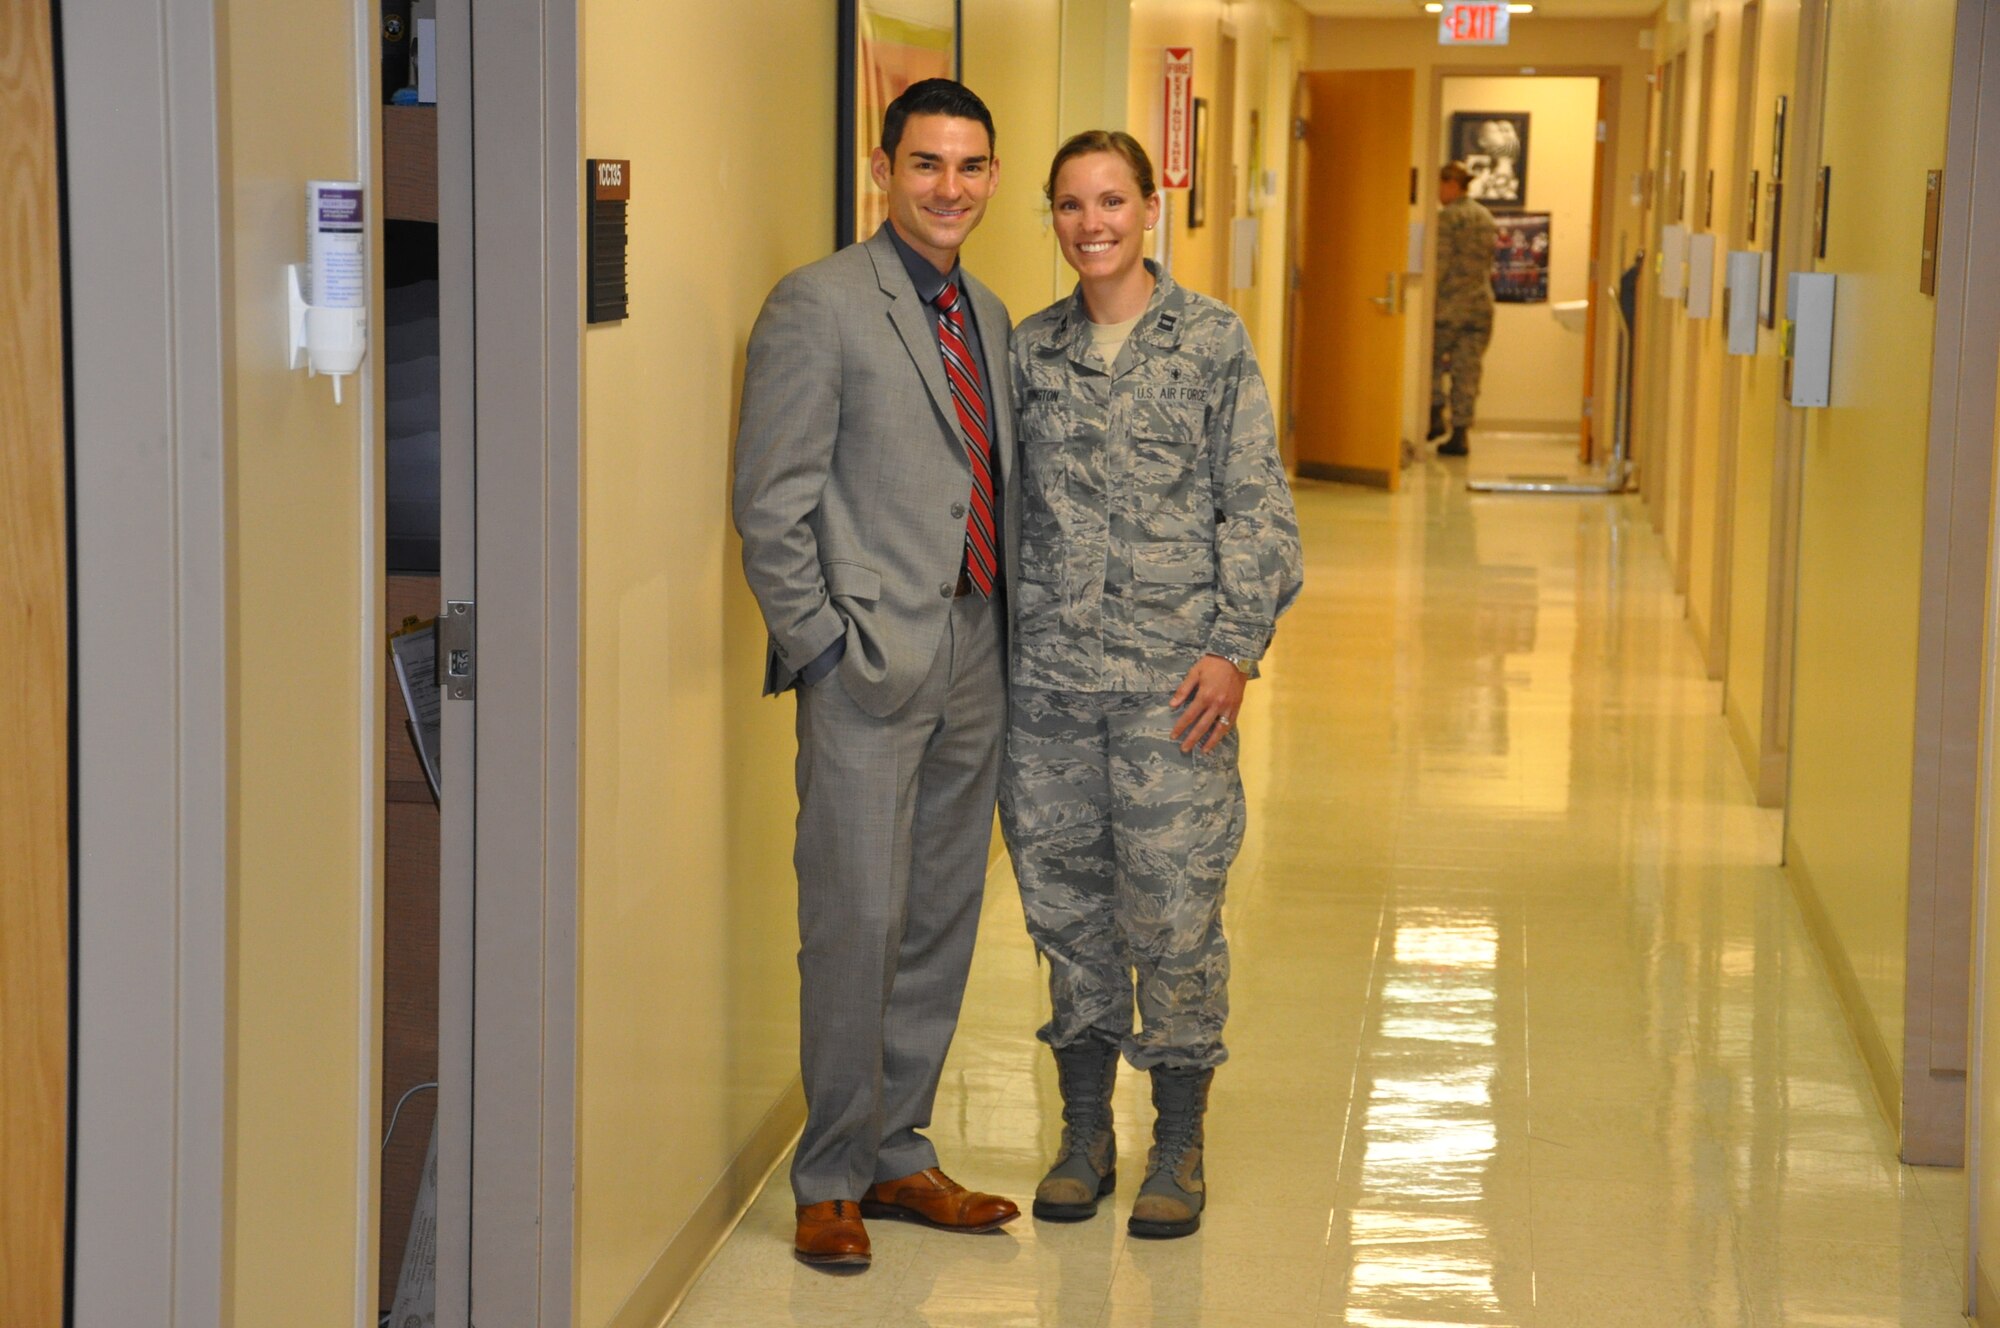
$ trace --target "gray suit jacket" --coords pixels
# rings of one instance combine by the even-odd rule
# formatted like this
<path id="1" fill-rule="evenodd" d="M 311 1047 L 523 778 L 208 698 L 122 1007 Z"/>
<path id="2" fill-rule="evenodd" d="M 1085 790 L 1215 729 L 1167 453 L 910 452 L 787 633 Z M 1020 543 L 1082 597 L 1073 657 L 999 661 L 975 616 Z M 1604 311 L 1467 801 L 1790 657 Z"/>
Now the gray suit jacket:
<path id="1" fill-rule="evenodd" d="M 882 232 L 787 275 L 769 295 L 750 337 L 735 461 L 734 511 L 747 577 L 770 634 L 764 689 L 768 695 L 790 688 L 798 672 L 843 634 L 847 640 L 838 678 L 861 709 L 880 718 L 900 708 L 925 677 L 942 637 L 962 559 L 971 470 L 935 336 L 891 239 Z M 1012 583 L 1016 551 L 1015 439 L 1007 369 L 1011 322 L 1002 301 L 960 269 L 982 339 L 1003 508 L 1007 580 Z"/>

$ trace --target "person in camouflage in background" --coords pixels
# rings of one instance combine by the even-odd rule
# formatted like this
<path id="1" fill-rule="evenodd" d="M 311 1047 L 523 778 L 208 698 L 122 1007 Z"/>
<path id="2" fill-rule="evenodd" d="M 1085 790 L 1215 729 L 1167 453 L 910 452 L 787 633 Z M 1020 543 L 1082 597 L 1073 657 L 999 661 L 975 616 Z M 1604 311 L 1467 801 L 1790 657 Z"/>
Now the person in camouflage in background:
<path id="1" fill-rule="evenodd" d="M 1296 514 L 1276 443 L 1272 410 L 1244 325 L 1226 305 L 1182 288 L 1142 254 L 1160 207 L 1146 153 L 1128 134 L 1089 131 L 1059 149 L 1046 187 L 1060 248 L 1080 279 L 1075 293 L 1019 325 L 1010 348 L 1023 482 L 1009 523 L 1018 523 L 1020 570 L 1012 594 L 1010 719 L 999 803 L 1032 941 L 1049 963 L 1052 1017 L 1039 1034 L 1055 1054 L 1066 1119 L 1059 1158 L 1036 1192 L 1034 1214 L 1054 1221 L 1087 1219 L 1116 1184 L 1110 1095 L 1119 1054 L 1152 1077 L 1155 1143 L 1128 1228 L 1137 1236 L 1178 1237 L 1198 1229 L 1205 1196 L 1202 1128 L 1212 1070 L 1223 1061 L 1229 959 L 1220 917 L 1226 875 L 1242 841 L 1245 817 L 1235 726 L 1244 691 L 1303 578 Z"/>
<path id="2" fill-rule="evenodd" d="M 1443 437 L 1447 430 L 1445 408 L 1449 400 L 1449 438 L 1437 449 L 1440 455 L 1462 456 L 1468 454 L 1467 433 L 1474 420 L 1483 356 L 1491 337 L 1494 312 L 1492 281 L 1498 235 L 1492 214 L 1466 192 L 1472 173 L 1460 162 L 1451 162 L 1440 171 L 1437 249 L 1437 290 L 1434 321 L 1432 390 L 1429 438 Z"/>

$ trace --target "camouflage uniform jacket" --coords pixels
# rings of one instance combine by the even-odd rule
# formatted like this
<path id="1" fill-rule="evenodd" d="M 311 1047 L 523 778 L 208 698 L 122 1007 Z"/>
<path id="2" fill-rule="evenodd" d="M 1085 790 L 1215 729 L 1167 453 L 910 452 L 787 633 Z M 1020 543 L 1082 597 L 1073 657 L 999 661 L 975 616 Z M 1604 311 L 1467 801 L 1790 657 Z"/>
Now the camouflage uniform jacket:
<path id="1" fill-rule="evenodd" d="M 1494 306 L 1492 274 L 1496 258 L 1497 232 L 1494 219 L 1485 207 L 1470 197 L 1462 197 L 1440 209 L 1438 220 L 1436 322 L 1450 324 L 1474 324 L 1491 322 Z"/>
<path id="2" fill-rule="evenodd" d="M 1171 691 L 1205 652 L 1250 663 L 1264 655 L 1278 617 L 1301 589 L 1302 563 L 1294 505 L 1277 448 L 1272 409 L 1246 330 L 1226 305 L 1178 286 L 1149 262 L 1157 287 L 1114 365 L 1107 366 L 1095 350 L 1080 290 L 1018 326 L 1010 352 L 1024 477 L 1019 500 L 1020 572 L 1013 586 L 1012 679 L 1025 686 L 1084 691 Z"/>

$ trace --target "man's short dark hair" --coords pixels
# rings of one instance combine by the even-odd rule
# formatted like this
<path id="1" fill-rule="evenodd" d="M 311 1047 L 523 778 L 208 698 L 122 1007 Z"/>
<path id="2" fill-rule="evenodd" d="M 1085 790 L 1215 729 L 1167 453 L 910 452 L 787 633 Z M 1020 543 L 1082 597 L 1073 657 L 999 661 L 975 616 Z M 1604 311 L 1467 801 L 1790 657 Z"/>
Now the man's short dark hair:
<path id="1" fill-rule="evenodd" d="M 991 113 L 980 98 L 962 84 L 950 79 L 934 78 L 920 81 L 911 85 L 892 101 L 885 112 L 880 145 L 893 166 L 906 121 L 913 115 L 942 115 L 976 121 L 986 129 L 989 140 L 989 153 L 996 149 L 997 138 Z"/>

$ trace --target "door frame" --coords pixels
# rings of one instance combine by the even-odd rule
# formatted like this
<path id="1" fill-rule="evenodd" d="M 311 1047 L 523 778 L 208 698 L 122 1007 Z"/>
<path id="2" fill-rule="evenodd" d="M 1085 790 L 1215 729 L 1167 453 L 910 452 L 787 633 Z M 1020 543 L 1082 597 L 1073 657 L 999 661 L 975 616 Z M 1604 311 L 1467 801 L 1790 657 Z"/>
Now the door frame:
<path id="1" fill-rule="evenodd" d="M 1960 0 L 1957 9 L 1944 187 L 1936 265 L 1936 313 L 1927 461 L 1922 579 L 1920 592 L 1903 1061 L 1903 1157 L 1912 1164 L 1958 1166 L 1965 1160 L 1966 1080 L 1974 976 L 1964 939 L 1974 920 L 1974 899 L 1986 847 L 1980 746 L 1986 670 L 1986 620 L 1995 461 L 1996 390 L 2000 390 L 2000 261 L 1972 238 L 2000 228 L 2000 168 L 1976 149 L 2000 129 L 2000 24 L 1979 0 Z"/>
<path id="2" fill-rule="evenodd" d="M 1449 78 L 1592 78 L 1598 81 L 1600 105 L 1604 107 L 1604 163 L 1595 180 L 1593 202 L 1598 221 L 1590 259 L 1598 279 L 1615 269 L 1616 193 L 1620 162 L 1618 153 L 1623 69 L 1614 65 L 1565 64 L 1537 65 L 1533 74 L 1523 74 L 1515 67 L 1467 64 L 1440 64 L 1433 66 L 1424 119 L 1417 129 L 1420 159 L 1427 160 L 1435 154 L 1444 133 L 1443 84 Z M 1426 280 L 1417 314 L 1419 319 L 1413 394 L 1406 400 L 1405 411 L 1414 409 L 1419 423 L 1428 407 L 1434 336 L 1436 281 Z M 1418 211 L 1425 221 L 1425 259 L 1429 275 L 1436 272 L 1438 166 L 1419 167 Z M 1599 375 L 1592 385 L 1591 418 L 1608 420 L 1606 396 L 1615 391 L 1615 375 Z M 1591 296 L 1593 311 L 1603 303 L 1602 281 L 1593 278 Z M 1591 334 L 1601 337 L 1607 324 L 1599 321 Z M 1599 362 L 1613 360 L 1598 350 Z"/>
<path id="3" fill-rule="evenodd" d="M 0 1318 L 26 1323 L 60 1323 L 67 1298 L 67 1232 L 72 1174 L 72 1067 L 73 890 L 71 679 L 74 550 L 69 528 L 71 452 L 65 372 L 68 356 L 64 303 L 57 14 L 48 0 L 29 0 L 0 14 L 0 42 L 8 50 L 8 74 L 0 91 L 0 158 L 10 166 L 0 189 L 0 211 L 12 221 L 8 261 L 0 264 L 0 320 L 10 351 L 0 361 L 0 574 L 9 592 L 0 666 L 10 681 L 0 713 L 0 940 L 0 1115 L 7 1145 L 0 1149 Z"/>
<path id="4" fill-rule="evenodd" d="M 65 177 L 75 478 L 78 915 L 76 1166 L 71 1320 L 78 1325 L 149 1323 L 198 1328 L 223 1322 L 227 1247 L 225 1187 L 229 665 L 225 549 L 224 279 L 215 7 L 181 0 L 150 0 L 142 18 L 128 0 L 60 0 L 63 86 L 119 93 L 66 98 L 64 154 L 94 167 Z M 134 122 L 164 126 L 158 134 L 132 134 Z"/>
<path id="5" fill-rule="evenodd" d="M 476 808 L 446 797 L 441 820 L 440 1092 L 438 1124 L 439 1328 L 568 1325 L 573 1308 L 581 554 L 580 514 L 582 182 L 578 9 L 560 0 L 490 0 L 473 26 L 470 0 L 439 0 L 440 40 L 471 52 L 470 64 L 440 63 L 441 383 L 445 483 L 443 597 L 478 602 L 478 698 L 445 703 L 442 740 L 447 769 L 475 769 Z"/>

